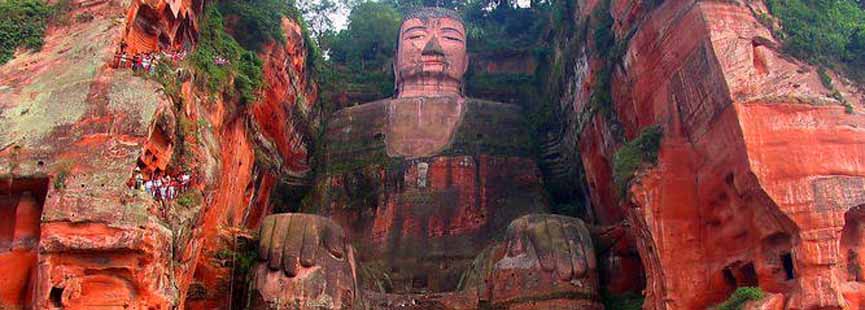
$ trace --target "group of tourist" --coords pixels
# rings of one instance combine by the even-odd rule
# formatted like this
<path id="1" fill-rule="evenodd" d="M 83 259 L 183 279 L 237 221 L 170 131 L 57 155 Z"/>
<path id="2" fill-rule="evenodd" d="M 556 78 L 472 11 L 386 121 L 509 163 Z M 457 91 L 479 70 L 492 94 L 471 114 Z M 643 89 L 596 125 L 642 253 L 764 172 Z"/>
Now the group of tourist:
<path id="1" fill-rule="evenodd" d="M 186 51 L 174 52 L 167 52 L 165 51 L 158 53 L 153 52 L 149 53 L 141 53 L 130 56 L 124 51 L 115 54 L 114 64 L 113 62 L 114 68 L 130 68 L 136 71 L 142 71 L 150 73 L 153 73 L 157 65 L 166 59 L 170 60 L 172 63 L 176 64 L 186 58 Z"/>
<path id="2" fill-rule="evenodd" d="M 225 65 L 230 64 L 230 61 L 220 56 L 216 56 L 214 59 L 214 64 L 218 65 L 216 66 L 221 66 Z"/>
<path id="3" fill-rule="evenodd" d="M 191 176 L 188 172 L 184 172 L 177 176 L 172 177 L 171 175 L 155 172 L 150 179 L 146 179 L 139 168 L 136 168 L 134 178 L 134 187 L 138 190 L 143 190 L 154 197 L 157 201 L 170 201 L 176 199 L 178 195 L 189 189 L 191 184 Z"/>
<path id="4" fill-rule="evenodd" d="M 168 51 L 141 53 L 130 55 L 126 52 L 126 46 L 123 42 L 120 49 L 115 54 L 113 64 L 113 68 L 130 68 L 136 71 L 143 71 L 152 74 L 159 63 L 167 60 L 176 65 L 185 59 L 188 53 L 185 50 L 175 51 Z M 213 60 L 214 64 L 218 66 L 229 65 L 231 61 L 221 56 L 215 56 Z"/>

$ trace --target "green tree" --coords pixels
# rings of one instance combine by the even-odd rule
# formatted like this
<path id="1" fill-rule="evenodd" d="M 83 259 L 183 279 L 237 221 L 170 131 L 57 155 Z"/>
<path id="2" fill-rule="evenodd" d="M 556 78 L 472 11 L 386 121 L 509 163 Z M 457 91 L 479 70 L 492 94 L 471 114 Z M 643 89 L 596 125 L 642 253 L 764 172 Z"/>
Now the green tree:
<path id="1" fill-rule="evenodd" d="M 358 65 L 361 70 L 374 69 L 381 69 L 390 60 L 393 55 L 401 18 L 400 13 L 393 7 L 383 3 L 369 1 L 358 4 L 354 7 L 348 17 L 348 27 L 337 34 L 332 43 L 330 55 L 334 61 L 350 65 Z"/>
<path id="2" fill-rule="evenodd" d="M 332 32 L 333 26 L 333 16 L 338 13 L 339 10 L 344 8 L 348 4 L 345 2 L 339 2 L 332 0 L 324 0 L 308 1 L 301 1 L 298 7 L 303 16 L 304 21 L 306 22 L 313 37 L 319 39 L 327 33 Z"/>
<path id="3" fill-rule="evenodd" d="M 41 48 L 43 44 L 43 35 L 46 29 L 47 21 L 52 12 L 52 7 L 46 4 L 46 2 L 41 0 L 0 0 L 0 35 L 0 66 L 13 58 L 15 50 L 19 47 L 24 47 L 30 49 L 37 50 Z"/>
<path id="4" fill-rule="evenodd" d="M 289 7 L 283 1 L 277 0 L 224 0 L 219 2 L 219 11 L 226 16 L 232 16 L 231 23 L 228 27 L 238 34 L 235 38 L 239 44 L 247 50 L 258 51 L 263 44 L 271 40 L 281 42 L 285 40 L 281 24 L 282 17 L 288 14 Z"/>
<path id="5" fill-rule="evenodd" d="M 865 10 L 863 10 L 861 1 L 849 0 L 769 0 L 768 5 L 771 13 L 781 21 L 784 45 L 786 49 L 795 56 L 819 64 L 830 65 L 839 64 L 847 67 L 854 77 L 865 78 L 865 52 Z"/>
<path id="6" fill-rule="evenodd" d="M 262 63 L 256 54 L 251 51 L 245 49 L 230 35 L 223 30 L 223 15 L 219 9 L 213 6 L 208 6 L 205 10 L 198 45 L 190 57 L 190 61 L 204 86 L 211 91 L 224 91 L 230 95 L 237 95 L 241 104 L 249 104 L 255 101 L 258 91 L 263 85 Z M 229 65 L 218 65 L 213 61 L 217 57 L 221 57 L 230 61 Z M 254 42 L 254 46 L 258 46 L 263 42 Z"/>

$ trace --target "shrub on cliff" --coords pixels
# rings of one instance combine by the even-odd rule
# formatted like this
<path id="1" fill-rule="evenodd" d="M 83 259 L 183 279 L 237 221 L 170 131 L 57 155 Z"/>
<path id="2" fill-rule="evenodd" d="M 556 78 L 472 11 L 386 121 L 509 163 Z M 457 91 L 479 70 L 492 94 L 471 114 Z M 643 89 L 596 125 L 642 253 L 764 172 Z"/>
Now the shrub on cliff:
<path id="1" fill-rule="evenodd" d="M 234 37 L 241 46 L 248 50 L 254 51 L 258 51 L 264 43 L 269 41 L 284 42 L 285 38 L 282 29 L 281 23 L 282 17 L 288 14 L 288 8 L 283 1 L 275 0 L 232 0 L 228 1 L 220 1 L 218 5 L 219 10 L 223 15 L 232 17 L 230 28 L 238 35 Z"/>
<path id="2" fill-rule="evenodd" d="M 652 126 L 643 130 L 637 138 L 624 144 L 613 156 L 613 177 L 621 198 L 625 198 L 630 182 L 637 171 L 643 163 L 654 164 L 657 162 L 657 154 L 659 150 L 662 131 L 659 126 Z"/>
<path id="3" fill-rule="evenodd" d="M 783 28 L 781 33 L 786 49 L 793 55 L 811 62 L 827 65 L 839 65 L 850 73 L 854 78 L 865 79 L 865 10 L 854 0 L 768 0 L 767 4 L 772 14 L 780 20 Z"/>
<path id="4" fill-rule="evenodd" d="M 719 305 L 713 309 L 720 310 L 741 310 L 745 304 L 749 301 L 757 301 L 762 299 L 765 295 L 763 291 L 758 287 L 741 287 L 736 289 L 726 301 Z"/>
<path id="5" fill-rule="evenodd" d="M 18 47 L 22 47 L 35 50 L 40 49 L 43 44 L 43 36 L 47 22 L 52 12 L 52 8 L 43 1 L 39 0 L 0 0 L 0 42 L 0 65 L 1 65 L 12 59 L 15 51 Z"/>
<path id="6" fill-rule="evenodd" d="M 229 95 L 238 95 L 241 104 L 249 104 L 256 100 L 258 91 L 263 85 L 262 63 L 256 54 L 243 48 L 235 39 L 224 31 L 223 24 L 223 14 L 215 7 L 211 6 L 206 9 L 201 28 L 198 45 L 191 55 L 190 60 L 205 87 L 211 91 L 223 90 Z M 214 60 L 218 57 L 226 58 L 231 63 L 224 65 L 217 65 Z"/>

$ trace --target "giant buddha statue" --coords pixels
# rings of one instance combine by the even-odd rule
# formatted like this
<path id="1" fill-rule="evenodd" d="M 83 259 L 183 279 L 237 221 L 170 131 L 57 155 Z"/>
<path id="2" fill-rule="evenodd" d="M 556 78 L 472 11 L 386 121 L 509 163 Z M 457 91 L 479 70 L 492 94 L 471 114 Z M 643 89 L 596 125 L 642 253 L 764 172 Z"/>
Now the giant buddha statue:
<path id="1" fill-rule="evenodd" d="M 461 18 L 453 11 L 436 8 L 421 8 L 405 15 L 400 28 L 395 62 L 395 97 L 339 110 L 328 122 L 321 169 L 310 198 L 303 207 L 306 214 L 276 214 L 267 217 L 262 225 L 259 246 L 261 262 L 255 269 L 255 307 L 294 309 L 381 309 L 398 308 L 439 309 L 474 309 L 489 305 L 497 309 L 599 309 L 593 247 L 586 227 L 579 219 L 546 214 L 548 207 L 538 168 L 532 154 L 531 135 L 519 106 L 463 97 L 463 76 L 467 70 L 466 31 Z"/>

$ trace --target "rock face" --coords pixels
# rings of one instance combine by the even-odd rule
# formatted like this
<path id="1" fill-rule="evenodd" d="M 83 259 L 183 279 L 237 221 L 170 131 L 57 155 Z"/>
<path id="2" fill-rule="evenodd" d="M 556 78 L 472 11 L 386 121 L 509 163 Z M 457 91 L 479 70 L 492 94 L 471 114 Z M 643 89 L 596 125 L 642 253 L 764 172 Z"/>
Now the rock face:
<path id="1" fill-rule="evenodd" d="M 2 210 L 2 230 L 0 236 L 0 271 L 4 276 L 0 283 L 0 305 L 4 305 L 24 307 L 32 307 L 33 294 L 35 287 L 37 248 L 40 227 L 39 223 L 42 201 L 45 193 L 28 191 L 25 186 L 18 185 L 14 195 L 11 190 L 2 192 Z M 29 183 L 37 189 L 45 185 L 30 181 L 21 183 Z"/>
<path id="2" fill-rule="evenodd" d="M 315 87 L 307 82 L 306 51 L 298 25 L 290 20 L 283 21 L 287 44 L 268 43 L 263 56 L 268 89 L 257 107 L 265 112 L 239 111 L 233 102 L 198 92 L 191 81 L 181 81 L 178 93 L 168 97 L 160 84 L 125 69 L 111 68 L 113 56 L 123 41 L 131 54 L 193 45 L 203 1 L 134 1 L 127 3 L 116 1 L 71 1 L 68 18 L 77 22 L 49 26 L 41 52 L 21 53 L 0 68 L 0 209 L 0 273 L 0 308 L 85 309 L 121 307 L 131 309 L 214 309 L 226 306 L 232 294 L 233 273 L 239 264 L 217 254 L 238 248 L 238 240 L 256 230 L 269 209 L 270 190 L 283 174 L 300 179 L 308 170 L 304 158 L 309 121 L 301 122 L 315 100 Z M 159 203 L 144 192 L 130 188 L 134 168 L 168 170 L 177 169 L 177 158 L 185 158 L 196 179 L 185 202 Z M 279 128 L 264 127 L 267 112 L 284 117 Z M 275 150 L 256 157 L 256 149 Z M 82 14 L 92 15 L 93 19 L 75 19 Z M 185 139 L 177 134 L 186 130 Z"/>
<path id="3" fill-rule="evenodd" d="M 45 39 L 46 45 L 41 52 L 21 55 L 0 68 L 0 100 L 4 117 L 0 121 L 0 164 L 4 167 L 4 192 L 19 201 L 17 209 L 14 204 L 3 204 L 4 212 L 18 215 L 14 223 L 15 231 L 33 224 L 26 239 L 13 239 L 12 258 L 19 263 L 3 264 L 4 268 L 18 266 L 15 273 L 26 272 L 30 274 L 5 279 L 18 283 L 4 283 L 3 290 L 21 288 L 18 300 L 2 299 L 2 305 L 11 307 L 30 306 L 40 309 L 67 306 L 81 308 L 103 306 L 168 307 L 178 296 L 170 281 L 174 273 L 170 268 L 171 234 L 149 211 L 155 208 L 155 203 L 127 189 L 125 183 L 147 138 L 149 127 L 164 99 L 157 94 L 155 83 L 134 77 L 132 73 L 111 70 L 106 66 L 114 50 L 113 43 L 123 30 L 110 20 L 126 12 L 114 3 L 106 2 L 93 7 L 76 9 L 70 15 L 90 10 L 99 13 L 92 21 L 50 28 Z M 28 191 L 35 199 L 23 199 Z"/>
<path id="4" fill-rule="evenodd" d="M 845 113 L 845 107 L 822 86 L 815 68 L 781 53 L 779 43 L 757 17 L 768 10 L 759 2 L 733 1 L 666 1 L 658 4 L 624 0 L 612 1 L 609 11 L 613 18 L 617 42 L 626 48 L 621 60 L 612 66 L 613 117 L 599 113 L 591 114 L 588 97 L 599 89 L 576 88 L 573 101 L 562 103 L 586 118 L 574 117 L 579 149 L 586 171 L 594 213 L 603 225 L 627 220 L 647 276 L 645 309 L 700 309 L 721 302 L 738 286 L 758 286 L 766 291 L 783 295 L 786 309 L 845 309 L 857 307 L 862 292 L 857 271 L 860 263 L 859 226 L 861 179 L 865 173 L 862 160 L 863 93 L 832 73 L 835 85 L 853 106 L 853 113 Z M 633 139 L 649 125 L 661 125 L 664 132 L 657 165 L 643 170 L 628 188 L 628 199 L 619 200 L 612 180 L 613 155 L 623 141 Z M 588 85 L 601 74 L 602 62 L 591 49 L 578 55 L 584 70 L 576 70 L 576 85 Z M 588 21 L 591 10 L 602 6 L 589 6 L 580 17 Z"/>

